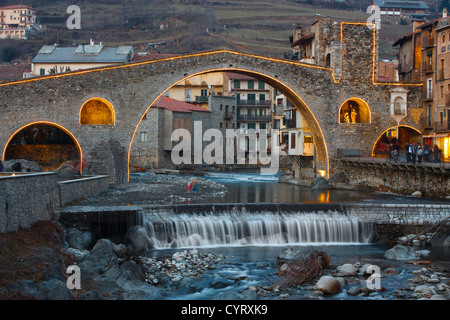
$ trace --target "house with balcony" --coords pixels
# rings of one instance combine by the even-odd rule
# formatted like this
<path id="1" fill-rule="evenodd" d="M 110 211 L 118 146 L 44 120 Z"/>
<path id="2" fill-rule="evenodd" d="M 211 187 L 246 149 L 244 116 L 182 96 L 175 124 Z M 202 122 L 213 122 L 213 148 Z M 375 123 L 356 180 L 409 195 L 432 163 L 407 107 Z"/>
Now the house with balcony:
<path id="1" fill-rule="evenodd" d="M 27 40 L 31 34 L 35 33 L 43 27 L 37 24 L 36 9 L 22 4 L 17 5 L 12 5 L 0 7 L 0 39 L 23 39 Z"/>
<path id="2" fill-rule="evenodd" d="M 175 85 L 168 90 L 168 97 L 178 100 L 194 104 L 207 110 L 209 110 L 209 96 L 214 96 L 216 95 L 221 96 L 223 93 L 223 72 L 212 72 L 190 77 L 190 78 L 180 82 Z"/>
<path id="3" fill-rule="evenodd" d="M 398 56 L 399 58 L 399 65 L 398 69 L 400 81 L 409 82 L 419 82 L 423 83 L 422 101 L 423 105 L 422 112 L 418 119 L 418 125 L 422 133 L 422 143 L 427 144 L 431 146 L 436 145 L 442 150 L 444 158 L 450 158 L 450 120 L 448 115 L 450 106 L 450 72 L 449 68 L 450 64 L 450 20 L 445 10 L 441 18 L 428 22 L 421 21 L 413 26 L 413 32 L 406 35 L 394 43 L 394 46 L 399 46 Z"/>

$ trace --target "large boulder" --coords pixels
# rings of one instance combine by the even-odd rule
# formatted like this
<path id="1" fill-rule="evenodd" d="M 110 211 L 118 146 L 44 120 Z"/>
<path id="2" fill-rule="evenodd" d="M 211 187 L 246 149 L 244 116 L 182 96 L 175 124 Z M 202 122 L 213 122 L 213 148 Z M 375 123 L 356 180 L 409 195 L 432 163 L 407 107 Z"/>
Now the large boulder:
<path id="1" fill-rule="evenodd" d="M 127 234 L 125 238 L 124 243 L 130 247 L 132 252 L 133 251 L 139 253 L 149 249 L 153 248 L 153 244 L 149 236 L 148 235 L 145 227 L 138 226 L 134 226 L 128 230 Z"/>
<path id="2" fill-rule="evenodd" d="M 100 239 L 94 246 L 89 254 L 85 255 L 78 263 L 81 272 L 82 282 L 85 280 L 109 280 L 113 277 L 113 282 L 118 275 L 119 271 L 119 262 L 117 257 L 114 252 L 114 244 L 110 240 L 104 239 Z"/>
<path id="3" fill-rule="evenodd" d="M 13 160 L 8 160 L 3 162 L 4 169 L 2 170 L 5 172 L 42 172 L 42 169 L 40 165 L 36 162 L 28 160 L 22 159 L 11 159 Z"/>
<path id="4" fill-rule="evenodd" d="M 72 248 L 80 250 L 85 250 L 89 249 L 92 244 L 94 240 L 94 235 L 90 232 L 83 232 L 75 228 L 70 228 L 65 231 L 65 240 L 70 248 Z"/>
<path id="5" fill-rule="evenodd" d="M 62 165 L 57 169 L 55 171 L 58 179 L 63 180 L 72 180 L 76 178 L 76 176 L 80 174 L 80 170 L 73 166 L 73 165 L 67 163 Z"/>
<path id="6" fill-rule="evenodd" d="M 311 189 L 316 190 L 324 190 L 329 189 L 329 187 L 328 180 L 322 177 L 317 177 L 313 179 L 311 183 Z"/>
<path id="7" fill-rule="evenodd" d="M 416 260 L 418 259 L 418 255 L 415 250 L 411 247 L 402 245 L 397 245 L 385 252 L 384 258 L 390 260 Z"/>
<path id="8" fill-rule="evenodd" d="M 352 264 L 345 264 L 337 267 L 337 271 L 344 276 L 351 276 L 356 275 L 357 271 L 358 273 L 358 268 L 357 268 Z"/>
<path id="9" fill-rule="evenodd" d="M 335 294 L 340 292 L 341 288 L 340 282 L 335 278 L 331 276 L 322 276 L 316 284 L 316 289 L 326 294 Z"/>

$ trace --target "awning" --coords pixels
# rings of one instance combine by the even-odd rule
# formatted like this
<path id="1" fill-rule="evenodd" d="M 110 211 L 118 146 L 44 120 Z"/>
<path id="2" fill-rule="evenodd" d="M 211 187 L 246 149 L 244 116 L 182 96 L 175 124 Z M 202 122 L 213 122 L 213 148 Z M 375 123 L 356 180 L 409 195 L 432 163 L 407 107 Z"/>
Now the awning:
<path id="1" fill-rule="evenodd" d="M 436 134 L 424 135 L 423 138 L 436 138 L 449 137 L 450 134 L 448 133 L 445 133 L 441 134 Z"/>

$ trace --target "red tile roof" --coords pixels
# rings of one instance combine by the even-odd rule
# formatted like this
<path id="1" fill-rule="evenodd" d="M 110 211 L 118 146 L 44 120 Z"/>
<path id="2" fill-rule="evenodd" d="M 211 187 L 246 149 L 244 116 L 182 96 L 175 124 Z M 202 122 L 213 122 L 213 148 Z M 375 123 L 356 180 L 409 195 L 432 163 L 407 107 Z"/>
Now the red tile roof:
<path id="1" fill-rule="evenodd" d="M 0 81 L 12 81 L 19 80 L 23 78 L 23 73 L 27 72 L 31 72 L 31 64 L 27 63 L 23 63 L 21 64 L 0 64 Z"/>
<path id="2" fill-rule="evenodd" d="M 31 7 L 26 5 L 19 4 L 17 5 L 11 5 L 3 7 L 0 7 L 0 10 L 15 9 L 20 9 L 27 8 L 25 9 L 37 10 Z"/>
<path id="3" fill-rule="evenodd" d="M 257 80 L 256 78 L 246 75 L 238 73 L 230 72 L 225 72 L 226 76 L 231 80 Z"/>
<path id="4" fill-rule="evenodd" d="M 163 108 L 169 110 L 173 112 L 184 112 L 188 113 L 193 112 L 210 112 L 207 110 L 192 104 L 177 100 L 168 97 L 162 96 L 164 97 L 159 98 L 152 107 Z"/>

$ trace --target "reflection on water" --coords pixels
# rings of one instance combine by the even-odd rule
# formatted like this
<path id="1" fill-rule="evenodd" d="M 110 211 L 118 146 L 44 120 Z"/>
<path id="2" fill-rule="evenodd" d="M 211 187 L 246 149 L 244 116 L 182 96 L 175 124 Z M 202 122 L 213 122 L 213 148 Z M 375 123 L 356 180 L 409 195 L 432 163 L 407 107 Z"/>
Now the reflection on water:
<path id="1" fill-rule="evenodd" d="M 228 190 L 224 196 L 218 197 L 212 197 L 196 201 L 196 203 L 333 203 L 347 201 L 358 201 L 364 199 L 370 199 L 376 197 L 367 193 L 353 191 L 339 190 L 313 190 L 309 188 L 291 184 L 272 182 L 261 182 L 235 181 L 227 179 L 219 179 L 209 178 L 225 185 Z"/>

